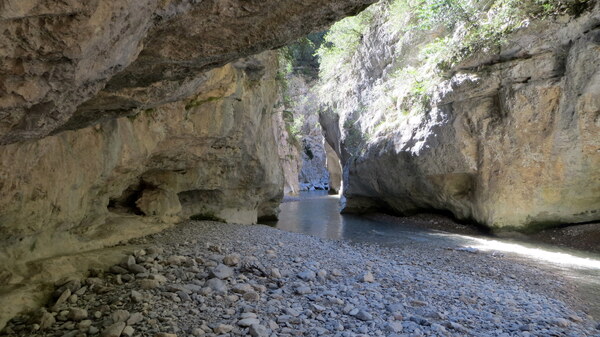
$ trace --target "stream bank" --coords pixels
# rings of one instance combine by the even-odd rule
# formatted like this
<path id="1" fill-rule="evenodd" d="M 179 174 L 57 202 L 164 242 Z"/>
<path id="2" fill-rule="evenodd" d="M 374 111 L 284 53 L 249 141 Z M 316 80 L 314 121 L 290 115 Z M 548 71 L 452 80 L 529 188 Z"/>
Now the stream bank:
<path id="1" fill-rule="evenodd" d="M 13 319 L 1 335 L 6 336 L 205 336 L 433 336 L 591 336 L 599 334 L 598 323 L 578 301 L 568 281 L 543 269 L 490 252 L 475 253 L 464 249 L 448 249 L 417 241 L 409 245 L 389 246 L 339 241 L 283 231 L 269 227 L 190 221 L 160 233 L 132 241 L 138 248 L 119 265 L 106 272 L 95 270 L 93 276 L 79 282 L 74 280 L 58 286 L 55 299 L 36 316 Z"/>

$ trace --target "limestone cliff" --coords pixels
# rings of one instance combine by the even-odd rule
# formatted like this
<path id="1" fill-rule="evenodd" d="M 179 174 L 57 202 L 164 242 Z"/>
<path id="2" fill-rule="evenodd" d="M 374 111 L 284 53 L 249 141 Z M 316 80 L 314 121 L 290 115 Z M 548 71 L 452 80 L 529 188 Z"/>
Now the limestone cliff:
<path id="1" fill-rule="evenodd" d="M 245 1 L 219 0 L 97 0 L 83 1 L 69 0 L 58 2 L 50 0 L 7 0 L 0 3 L 0 29 L 3 35 L 0 47 L 0 144 L 14 143 L 29 139 L 38 139 L 50 134 L 83 127 L 104 120 L 130 115 L 135 108 L 149 109 L 167 103 L 177 101 L 196 93 L 206 79 L 201 74 L 206 70 L 267 49 L 281 46 L 313 30 L 324 27 L 345 15 L 358 12 L 373 0 Z"/>
<path id="2" fill-rule="evenodd" d="M 300 189 L 298 177 L 302 164 L 301 155 L 299 151 L 299 145 L 294 137 L 289 133 L 289 123 L 284 120 L 283 115 L 285 110 L 284 105 L 280 102 L 278 111 L 273 116 L 273 129 L 277 142 L 277 149 L 283 172 L 284 181 L 284 185 L 283 189 L 284 195 L 295 195 L 299 193 Z"/>
<path id="3" fill-rule="evenodd" d="M 385 4 L 377 5 L 346 70 L 335 69 L 335 79 L 326 84 L 325 91 L 332 94 L 327 105 L 331 112 L 323 112 L 321 118 L 329 141 L 343 159 L 345 211 L 362 211 L 382 207 L 404 213 L 428 210 L 445 210 L 462 219 L 473 219 L 494 228 L 532 228 L 600 219 L 600 5 L 592 1 L 586 10 L 576 15 L 566 14 L 532 22 L 510 34 L 500 48 L 480 52 L 461 61 L 433 83 L 414 70 L 422 58 L 433 57 L 444 36 L 460 36 L 460 27 L 449 34 L 442 29 L 403 33 L 389 20 L 390 8 Z"/>
<path id="4" fill-rule="evenodd" d="M 183 217 L 215 218 L 233 222 L 252 223 L 262 216 L 273 217 L 282 194 L 283 183 L 273 128 L 273 107 L 277 98 L 276 57 L 270 54 L 241 59 L 268 49 L 279 47 L 313 30 L 320 29 L 342 17 L 361 10 L 373 0 L 327 1 L 131 0 L 88 1 L 8 0 L 0 5 L 0 145 L 0 281 L 10 286 L 21 282 L 24 277 L 19 268 L 29 261 L 96 248 L 159 230 Z"/>
<path id="5" fill-rule="evenodd" d="M 181 217 L 215 218 L 238 223 L 256 223 L 257 217 L 274 215 L 282 194 L 283 179 L 277 155 L 271 117 L 277 94 L 275 75 L 278 60 L 272 52 L 230 64 L 208 72 L 204 83 L 197 94 L 184 101 L 166 104 L 158 108 L 138 111 L 135 116 L 116 119 L 78 130 L 65 132 L 36 141 L 0 147 L 2 186 L 0 219 L 2 243 L 0 259 L 5 281 L 9 280 L 13 265 L 34 259 L 98 247 L 162 228 L 160 223 L 172 223 Z"/>

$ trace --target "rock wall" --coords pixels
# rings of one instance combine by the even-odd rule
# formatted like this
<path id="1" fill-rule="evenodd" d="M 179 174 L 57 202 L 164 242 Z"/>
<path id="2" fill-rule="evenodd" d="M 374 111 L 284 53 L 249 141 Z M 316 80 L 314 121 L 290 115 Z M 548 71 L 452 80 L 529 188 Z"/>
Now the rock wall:
<path id="1" fill-rule="evenodd" d="M 314 76 L 293 72 L 285 75 L 285 83 L 283 90 L 283 94 L 286 100 L 284 113 L 287 117 L 291 136 L 297 144 L 294 144 L 299 154 L 299 170 L 297 176 L 288 178 L 299 182 L 299 189 L 303 191 L 316 190 L 329 190 L 329 173 L 327 167 L 327 156 L 324 145 L 324 138 L 319 121 L 319 99 L 315 88 L 316 82 Z M 310 68 L 315 72 L 318 70 Z"/>
<path id="2" fill-rule="evenodd" d="M 219 219 L 231 222 L 254 223 L 258 218 L 275 216 L 282 195 L 283 179 L 273 127 L 273 107 L 277 99 L 276 58 L 272 53 L 251 57 L 265 50 L 279 47 L 311 32 L 325 27 L 341 17 L 360 11 L 373 0 L 245 1 L 215 0 L 92 0 L 88 1 L 8 0 L 0 4 L 0 209 L 0 320 L 0 328 L 8 316 L 23 308 L 22 303 L 39 302 L 46 282 L 52 282 L 64 271 L 72 272 L 90 265 L 67 255 L 110 245 L 162 229 L 185 217 Z M 53 262 L 61 257 L 74 262 L 63 268 Z M 42 260 L 54 267 L 39 268 Z M 102 261 L 95 261 L 93 266 L 102 266 Z"/>
<path id="3" fill-rule="evenodd" d="M 326 167 L 329 174 L 329 180 L 328 185 L 330 194 L 339 194 L 342 190 L 342 168 L 339 157 L 333 148 L 328 144 L 330 143 L 326 142 L 324 144 L 326 155 Z"/>
<path id="4" fill-rule="evenodd" d="M 184 217 L 214 218 L 237 223 L 255 223 L 258 217 L 275 215 L 282 195 L 283 180 L 272 124 L 273 107 L 278 93 L 276 78 L 277 60 L 275 53 L 266 53 L 209 71 L 203 85 L 197 94 L 184 101 L 167 104 L 154 109 L 138 111 L 136 115 L 113 120 L 79 130 L 65 132 L 36 141 L 0 146 L 0 174 L 2 181 L 0 200 L 1 245 L 0 256 L 3 280 L 10 283 L 14 264 L 45 257 L 96 248 L 159 229 Z"/>
<path id="5" fill-rule="evenodd" d="M 244 59 L 240 58 L 283 45 L 349 14 L 362 10 L 372 0 L 286 1 L 171 0 L 91 1 L 6 0 L 0 6 L 0 127 L 0 278 L 7 285 L 17 281 L 18 266 L 32 260 L 99 247 L 161 229 L 183 217 L 193 216 L 253 224 L 258 217 L 275 215 L 283 183 L 272 127 L 272 109 L 277 96 L 275 56 L 268 54 Z"/>
<path id="6" fill-rule="evenodd" d="M 310 114 L 305 115 L 305 120 L 301 142 L 302 155 L 302 166 L 298 177 L 301 189 L 306 191 L 313 190 L 329 190 L 330 174 L 327 167 L 327 155 L 325 147 L 324 140 L 320 125 L 318 125 L 318 116 L 317 111 L 312 110 Z"/>
<path id="7" fill-rule="evenodd" d="M 97 0 L 83 1 L 69 0 L 58 2 L 50 0 L 6 0 L 0 6 L 0 31 L 4 32 L 0 46 L 0 145 L 40 138 L 65 130 L 78 129 L 101 121 L 129 115 L 134 108 L 150 109 L 163 104 L 181 100 L 197 92 L 205 79 L 202 74 L 205 70 L 220 66 L 240 58 L 283 45 L 314 30 L 322 28 L 342 17 L 360 11 L 373 0 L 284 1 L 178 0 Z"/>
<path id="8" fill-rule="evenodd" d="M 282 167 L 284 180 L 284 185 L 283 189 L 284 195 L 295 195 L 299 193 L 300 189 L 298 177 L 302 164 L 302 158 L 299 149 L 299 145 L 289 132 L 285 121 L 283 118 L 283 110 L 281 109 L 277 113 L 273 114 L 273 121 L 275 137 L 277 141 L 279 159 Z M 283 108 L 283 105 L 279 104 L 280 108 Z"/>
<path id="9" fill-rule="evenodd" d="M 511 35 L 499 53 L 481 54 L 467 59 L 451 71 L 449 79 L 436 83 L 429 109 L 420 113 L 405 113 L 402 99 L 393 100 L 392 94 L 399 91 L 398 87 L 384 85 L 390 80 L 390 71 L 401 62 L 413 62 L 417 57 L 421 45 L 405 43 L 409 37 L 394 33 L 376 16 L 350 64 L 354 70 L 341 76 L 338 85 L 349 89 L 335 93 L 338 97 L 330 107 L 336 116 L 322 114 L 321 120 L 328 138 L 341 157 L 344 165 L 345 212 L 361 212 L 376 208 L 387 208 L 402 213 L 437 210 L 450 211 L 460 219 L 471 219 L 494 228 L 534 229 L 560 224 L 600 220 L 600 5 L 592 2 L 590 9 L 578 17 L 562 17 L 535 22 Z M 437 36 L 424 37 L 430 41 Z"/>

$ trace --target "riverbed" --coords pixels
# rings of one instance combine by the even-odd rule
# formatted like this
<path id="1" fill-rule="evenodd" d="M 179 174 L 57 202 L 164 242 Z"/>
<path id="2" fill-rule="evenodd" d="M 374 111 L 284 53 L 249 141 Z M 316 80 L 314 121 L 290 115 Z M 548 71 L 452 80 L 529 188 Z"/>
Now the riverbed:
<path id="1" fill-rule="evenodd" d="M 500 238 L 485 234 L 475 228 L 456 228 L 457 224 L 451 220 L 438 215 L 410 217 L 403 219 L 381 216 L 369 217 L 339 213 L 339 195 L 328 195 L 326 191 L 303 192 L 298 196 L 282 204 L 279 221 L 273 224 L 278 229 L 330 239 L 347 241 L 351 243 L 370 244 L 389 247 L 409 247 L 417 245 L 424 247 L 455 249 L 493 254 L 545 269 L 556 276 L 566 280 L 589 313 L 596 317 L 600 317 L 600 255 L 596 254 L 523 239 L 512 239 Z M 427 228 L 428 224 L 446 222 L 453 230 L 469 234 L 458 234 L 446 231 Z M 438 228 L 443 226 L 432 226 Z"/>

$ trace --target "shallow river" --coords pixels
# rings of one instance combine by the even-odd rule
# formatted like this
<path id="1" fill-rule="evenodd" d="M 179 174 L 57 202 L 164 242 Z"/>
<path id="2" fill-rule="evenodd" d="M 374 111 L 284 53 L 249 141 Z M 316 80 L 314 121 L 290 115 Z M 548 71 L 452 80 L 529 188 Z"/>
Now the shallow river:
<path id="1" fill-rule="evenodd" d="M 384 246 L 400 246 L 418 243 L 447 248 L 460 248 L 499 252 L 541 266 L 567 278 L 576 286 L 580 298 L 584 299 L 589 313 L 600 319 L 600 256 L 593 254 L 542 244 L 512 240 L 462 235 L 398 224 L 372 220 L 353 215 L 343 215 L 339 213 L 339 197 L 327 195 L 325 191 L 303 192 L 298 201 L 292 201 L 281 204 L 280 220 L 274 225 L 279 229 L 312 235 L 318 237 L 362 243 L 374 243 Z"/>

